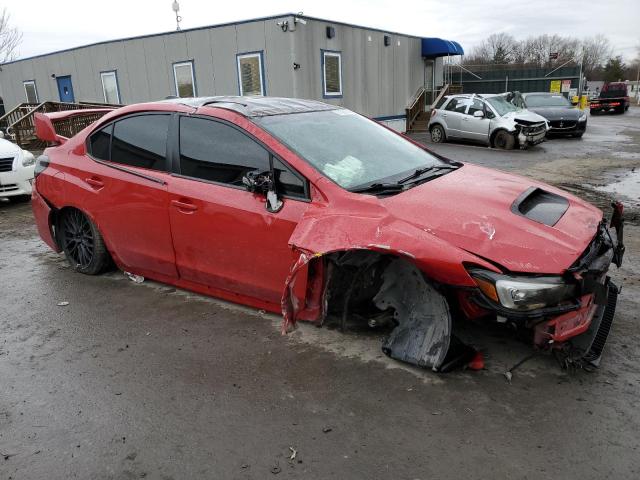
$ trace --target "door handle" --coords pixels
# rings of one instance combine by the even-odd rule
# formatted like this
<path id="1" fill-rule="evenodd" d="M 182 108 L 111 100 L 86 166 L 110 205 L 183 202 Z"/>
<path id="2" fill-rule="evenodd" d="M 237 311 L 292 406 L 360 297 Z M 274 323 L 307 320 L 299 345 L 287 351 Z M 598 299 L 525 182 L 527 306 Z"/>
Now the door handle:
<path id="1" fill-rule="evenodd" d="M 191 212 L 195 211 L 199 208 L 198 207 L 192 203 L 188 201 L 176 200 L 172 200 L 171 203 L 172 205 L 180 210 Z"/>
<path id="2" fill-rule="evenodd" d="M 95 189 L 98 190 L 104 187 L 104 183 L 100 180 L 96 178 L 86 178 L 85 180 L 87 184 L 88 184 Z"/>

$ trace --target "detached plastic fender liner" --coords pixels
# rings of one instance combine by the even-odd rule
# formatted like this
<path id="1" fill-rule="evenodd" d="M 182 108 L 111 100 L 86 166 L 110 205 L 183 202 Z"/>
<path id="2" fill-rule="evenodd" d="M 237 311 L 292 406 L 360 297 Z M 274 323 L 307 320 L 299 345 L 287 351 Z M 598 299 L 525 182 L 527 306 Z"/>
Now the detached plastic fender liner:
<path id="1" fill-rule="evenodd" d="M 451 316 L 448 304 L 444 296 L 428 283 L 415 265 L 398 257 L 384 270 L 382 286 L 374 298 L 374 302 L 382 311 L 391 306 L 394 310 L 394 318 L 398 324 L 384 341 L 382 348 L 383 352 L 392 358 L 422 367 L 431 368 L 436 372 L 444 361 L 448 353 L 452 334 Z"/>

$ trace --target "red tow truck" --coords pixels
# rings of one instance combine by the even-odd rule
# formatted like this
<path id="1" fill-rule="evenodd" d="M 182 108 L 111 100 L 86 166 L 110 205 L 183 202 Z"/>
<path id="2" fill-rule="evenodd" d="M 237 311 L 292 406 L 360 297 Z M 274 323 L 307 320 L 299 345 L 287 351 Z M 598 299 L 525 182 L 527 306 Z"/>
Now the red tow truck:
<path id="1" fill-rule="evenodd" d="M 627 84 L 623 82 L 612 82 L 610 83 L 605 83 L 602 88 L 598 97 L 594 99 L 590 100 L 590 112 L 592 115 L 611 111 L 622 114 L 629 108 L 630 100 L 628 95 Z"/>

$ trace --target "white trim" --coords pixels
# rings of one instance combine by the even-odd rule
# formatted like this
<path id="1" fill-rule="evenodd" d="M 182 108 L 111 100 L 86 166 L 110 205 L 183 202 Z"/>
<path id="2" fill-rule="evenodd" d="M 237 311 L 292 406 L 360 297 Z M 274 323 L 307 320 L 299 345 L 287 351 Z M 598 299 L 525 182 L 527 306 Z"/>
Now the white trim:
<path id="1" fill-rule="evenodd" d="M 29 100 L 26 88 L 27 85 L 32 85 L 33 87 L 36 99 L 35 103 L 39 103 L 39 98 L 36 85 L 35 80 L 32 80 L 28 81 L 23 81 L 23 85 L 25 93 L 25 98 L 28 103 L 30 101 Z"/>
<path id="2" fill-rule="evenodd" d="M 186 61 L 173 64 L 174 81 L 176 96 L 180 97 L 177 80 L 176 67 L 189 66 L 190 68 L 193 97 L 197 96 L 196 95 L 196 90 L 194 70 L 193 61 Z"/>
<path id="3" fill-rule="evenodd" d="M 330 97 L 331 96 L 342 96 L 342 69 L 341 52 L 323 51 L 323 80 L 324 80 L 323 84 L 324 96 Z M 339 74 L 339 87 L 340 87 L 338 92 L 327 92 L 326 65 L 326 60 L 327 56 L 338 57 Z"/>
<path id="4" fill-rule="evenodd" d="M 258 58 L 258 62 L 260 79 L 260 96 L 264 96 L 264 84 L 263 73 L 262 56 L 259 51 L 256 53 L 252 53 L 237 55 L 237 71 L 239 88 L 240 92 L 240 96 L 244 96 L 241 74 L 241 68 L 240 63 L 241 59 L 250 58 L 254 57 Z"/>
<path id="5" fill-rule="evenodd" d="M 107 95 L 104 82 L 104 78 L 107 76 L 113 76 L 115 83 L 116 92 L 117 100 L 115 103 L 120 104 L 121 102 L 118 82 L 117 77 L 117 73 L 114 69 L 113 71 L 106 71 L 100 73 L 104 99 L 105 103 L 112 103 L 107 100 Z"/>

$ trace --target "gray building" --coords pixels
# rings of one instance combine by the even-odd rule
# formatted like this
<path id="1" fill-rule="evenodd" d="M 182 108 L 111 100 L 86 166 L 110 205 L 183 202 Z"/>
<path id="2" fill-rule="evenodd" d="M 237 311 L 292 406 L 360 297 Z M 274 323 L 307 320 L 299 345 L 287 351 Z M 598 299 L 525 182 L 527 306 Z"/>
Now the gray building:
<path id="1" fill-rule="evenodd" d="M 0 66 L 0 95 L 7 111 L 23 102 L 39 103 L 47 100 L 77 102 L 135 103 L 162 99 L 168 96 L 265 95 L 317 99 L 347 107 L 365 115 L 390 123 L 394 128 L 403 129 L 406 108 L 420 87 L 435 91 L 443 82 L 443 57 L 463 54 L 460 44 L 433 38 L 423 38 L 293 14 L 276 16 L 218 25 L 102 42 L 6 63 Z"/>

